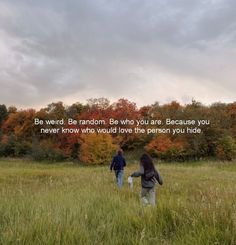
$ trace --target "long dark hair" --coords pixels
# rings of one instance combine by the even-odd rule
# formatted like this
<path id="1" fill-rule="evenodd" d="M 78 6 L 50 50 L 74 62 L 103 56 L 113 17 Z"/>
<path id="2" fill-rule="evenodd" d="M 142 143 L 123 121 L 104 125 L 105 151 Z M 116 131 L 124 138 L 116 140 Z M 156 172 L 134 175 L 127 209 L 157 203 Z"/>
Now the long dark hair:
<path id="1" fill-rule="evenodd" d="M 152 159 L 147 153 L 145 153 L 141 156 L 140 161 L 141 164 L 144 168 L 144 172 L 154 171 L 153 170 L 155 169 L 154 166 Z"/>

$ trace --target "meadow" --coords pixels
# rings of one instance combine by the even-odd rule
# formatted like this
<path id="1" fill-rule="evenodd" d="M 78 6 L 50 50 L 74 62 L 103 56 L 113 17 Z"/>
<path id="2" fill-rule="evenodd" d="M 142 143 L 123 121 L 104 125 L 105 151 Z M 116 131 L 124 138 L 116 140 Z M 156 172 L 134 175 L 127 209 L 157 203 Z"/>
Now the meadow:
<path id="1" fill-rule="evenodd" d="M 110 244 L 114 245 L 145 244 L 149 245 L 156 244 L 236 244 L 236 162 L 229 163 L 211 162 L 187 163 L 163 163 L 157 165 L 164 179 L 164 185 L 157 188 L 157 205 L 153 207 L 142 207 L 139 197 L 140 187 L 140 179 L 135 179 L 133 190 L 130 190 L 126 180 L 129 174 L 138 168 L 137 164 L 129 164 L 125 171 L 125 183 L 122 189 L 118 190 L 114 183 L 114 174 L 109 171 L 108 166 L 96 167 L 87 167 L 72 163 L 66 163 L 48 164 L 28 161 L 3 159 L 0 162 L 0 244 L 41 244 Z"/>

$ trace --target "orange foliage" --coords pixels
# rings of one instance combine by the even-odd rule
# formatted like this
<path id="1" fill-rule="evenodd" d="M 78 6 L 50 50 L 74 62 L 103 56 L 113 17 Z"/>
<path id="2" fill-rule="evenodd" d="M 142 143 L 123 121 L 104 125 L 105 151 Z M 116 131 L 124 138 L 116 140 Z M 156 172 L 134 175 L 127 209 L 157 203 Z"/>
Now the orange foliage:
<path id="1" fill-rule="evenodd" d="M 66 156 L 71 156 L 73 149 L 76 144 L 78 144 L 79 140 L 79 134 L 77 133 L 61 133 L 58 135 L 58 139 L 55 145 L 60 149 L 61 149 Z M 69 129 L 76 128 L 78 127 L 74 125 L 66 125 L 65 127 Z"/>
<path id="2" fill-rule="evenodd" d="M 165 135 L 160 135 L 155 138 L 148 144 L 146 145 L 145 150 L 149 152 L 151 154 L 159 157 L 160 156 L 164 156 L 162 155 L 168 153 L 168 151 L 173 150 L 182 151 L 184 148 L 185 142 L 179 139 L 172 141 L 169 136 Z"/>
<path id="3" fill-rule="evenodd" d="M 99 134 L 93 133 L 95 134 L 85 134 L 80 137 L 81 145 L 79 153 L 79 160 L 85 163 L 93 165 L 98 164 L 106 164 L 110 163 L 112 156 L 112 155 L 117 148 L 118 146 L 112 142 L 114 141 L 113 140 L 110 134 Z"/>
<path id="4" fill-rule="evenodd" d="M 7 134 L 12 133 L 14 133 L 16 137 L 22 138 L 31 137 L 33 132 L 33 126 L 35 115 L 35 110 L 31 109 L 27 110 L 23 110 L 18 112 L 12 113 L 10 113 L 7 119 L 4 123 L 2 127 L 3 128 L 3 132 Z"/>
<path id="5" fill-rule="evenodd" d="M 235 144 L 236 134 L 236 102 L 227 104 L 223 103 L 215 103 L 210 106 L 206 106 L 194 100 L 189 105 L 181 105 L 175 101 L 162 105 L 157 102 L 149 106 L 144 106 L 138 109 L 136 104 L 126 99 L 120 99 L 112 104 L 106 98 L 88 99 L 88 103 L 84 105 L 78 102 L 68 107 L 61 102 L 51 103 L 45 108 L 36 111 L 32 109 L 26 110 L 18 110 L 14 107 L 9 107 L 6 113 L 6 106 L 2 105 L 2 112 L 0 116 L 0 154 L 4 155 L 31 154 L 35 152 L 35 155 L 42 158 L 56 158 L 61 156 L 71 158 L 78 158 L 82 161 L 89 164 L 102 164 L 110 162 L 111 155 L 117 145 L 121 145 L 125 150 L 130 150 L 141 148 L 146 144 L 145 149 L 153 155 L 165 159 L 183 159 L 205 157 L 209 156 L 229 160 L 234 159 L 236 148 Z M 141 119 L 146 120 L 139 128 L 155 127 L 155 125 L 147 125 L 150 120 L 160 119 L 164 122 L 166 118 L 177 119 L 209 119 L 210 124 L 201 127 L 203 133 L 199 134 L 186 134 L 166 135 L 160 134 L 156 137 L 152 139 L 153 135 L 143 134 L 127 133 L 122 133 L 116 132 L 112 135 L 106 134 L 97 134 L 65 133 L 45 134 L 41 132 L 41 127 L 52 128 L 58 128 L 62 127 L 61 125 L 34 125 L 34 118 L 38 118 L 42 120 L 51 119 L 59 120 L 63 118 L 66 124 L 68 118 L 81 119 L 103 119 L 105 123 L 102 128 L 111 128 L 115 125 L 109 125 L 109 119 L 112 118 L 119 121 L 115 126 L 124 128 L 132 128 L 136 127 L 136 120 Z M 89 125 L 64 125 L 62 126 L 68 128 L 78 127 L 83 129 Z M 94 129 L 102 127 L 100 125 L 93 125 Z M 132 120 L 135 123 L 129 123 L 124 119 Z M 168 128 L 172 129 L 174 126 L 169 124 Z M 230 137 L 223 137 L 221 140 L 223 133 Z M 38 143 L 33 143 L 34 138 Z"/>

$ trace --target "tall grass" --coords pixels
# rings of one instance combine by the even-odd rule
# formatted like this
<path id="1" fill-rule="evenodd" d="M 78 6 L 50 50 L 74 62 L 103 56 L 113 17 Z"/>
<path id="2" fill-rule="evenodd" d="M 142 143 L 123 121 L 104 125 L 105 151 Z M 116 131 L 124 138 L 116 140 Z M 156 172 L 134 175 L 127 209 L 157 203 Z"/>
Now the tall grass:
<path id="1" fill-rule="evenodd" d="M 107 244 L 117 245 L 128 244 L 236 244 L 236 169 L 231 165 L 210 164 L 206 163 L 198 166 L 188 165 L 160 164 L 159 168 L 165 181 L 164 186 L 157 189 L 158 202 L 156 207 L 143 207 L 140 203 L 139 197 L 140 187 L 140 180 L 136 178 L 132 192 L 126 182 L 122 190 L 118 190 L 114 184 L 114 175 L 108 171 L 108 167 L 81 167 L 70 164 L 64 164 L 48 165 L 36 163 L 12 162 L 0 161 L 0 244 Z M 126 167 L 126 177 L 135 169 L 135 165 Z"/>

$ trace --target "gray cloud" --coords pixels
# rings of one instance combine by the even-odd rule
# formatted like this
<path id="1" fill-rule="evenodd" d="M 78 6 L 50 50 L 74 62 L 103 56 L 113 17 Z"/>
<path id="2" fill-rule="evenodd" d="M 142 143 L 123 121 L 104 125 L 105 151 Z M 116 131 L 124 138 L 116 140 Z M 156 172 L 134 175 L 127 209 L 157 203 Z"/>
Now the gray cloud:
<path id="1" fill-rule="evenodd" d="M 91 97 L 107 97 L 112 100 L 122 97 L 130 98 L 141 105 L 158 101 L 164 103 L 174 99 L 184 103 L 188 102 L 193 98 L 208 103 L 219 101 L 229 102 L 235 100 L 236 85 L 234 79 L 236 72 L 234 66 L 236 59 L 236 17 L 234 11 L 236 7 L 236 2 L 232 0 L 212 0 L 192 1 L 186 0 L 148 1 L 134 0 L 120 1 L 96 0 L 80 1 L 70 0 L 32 1 L 0 0 L 0 77 L 1 89 L 0 94 L 1 102 L 9 105 L 13 104 L 24 107 L 41 106 L 53 101 L 62 100 L 68 103 L 85 100 Z"/>

